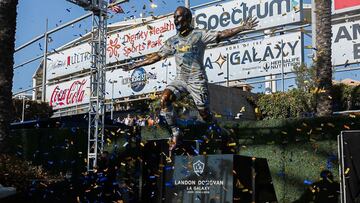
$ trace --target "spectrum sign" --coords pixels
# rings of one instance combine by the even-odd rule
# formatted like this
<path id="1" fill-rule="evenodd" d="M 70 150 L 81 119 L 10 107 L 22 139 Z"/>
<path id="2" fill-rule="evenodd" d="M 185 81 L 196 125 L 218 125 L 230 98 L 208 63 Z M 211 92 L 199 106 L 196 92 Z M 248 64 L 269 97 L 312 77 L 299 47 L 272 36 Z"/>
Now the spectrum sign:
<path id="1" fill-rule="evenodd" d="M 241 21 L 251 16 L 255 17 L 259 20 L 259 24 L 255 29 L 264 29 L 293 23 L 300 22 L 302 18 L 302 0 L 235 0 L 226 2 L 195 10 L 195 25 L 200 29 L 216 30 L 220 31 L 229 28 L 237 27 Z"/>

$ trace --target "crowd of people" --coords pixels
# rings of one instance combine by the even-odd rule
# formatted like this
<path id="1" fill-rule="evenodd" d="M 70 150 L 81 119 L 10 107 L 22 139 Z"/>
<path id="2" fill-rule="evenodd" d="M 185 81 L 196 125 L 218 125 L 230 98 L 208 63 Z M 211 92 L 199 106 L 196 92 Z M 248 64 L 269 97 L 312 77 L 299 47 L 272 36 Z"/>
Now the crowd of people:
<path id="1" fill-rule="evenodd" d="M 150 126 L 150 127 L 155 125 L 159 123 L 160 121 L 159 117 L 157 116 L 152 116 L 148 115 L 144 116 L 140 115 L 133 115 L 129 114 L 125 117 L 121 118 L 122 117 L 117 117 L 116 122 L 119 123 L 123 124 L 127 126 L 139 126 L 141 127 Z"/>

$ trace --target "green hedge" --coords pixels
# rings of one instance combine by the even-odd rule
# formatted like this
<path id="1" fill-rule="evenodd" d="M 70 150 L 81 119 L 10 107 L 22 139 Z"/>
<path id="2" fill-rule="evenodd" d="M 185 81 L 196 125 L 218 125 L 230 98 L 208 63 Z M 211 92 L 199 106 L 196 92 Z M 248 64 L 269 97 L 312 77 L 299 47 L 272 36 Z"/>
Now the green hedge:
<path id="1" fill-rule="evenodd" d="M 286 92 L 278 92 L 271 94 L 266 95 L 261 93 L 258 98 L 255 102 L 257 107 L 260 109 L 262 118 L 266 120 L 271 119 L 299 118 L 311 116 L 315 113 L 316 105 L 316 89 L 304 89 L 306 90 L 300 89 L 292 89 Z M 337 84 L 332 87 L 331 91 L 332 103 L 333 111 L 358 110 L 360 109 L 360 86 L 350 86 L 342 84 Z"/>
<path id="2" fill-rule="evenodd" d="M 332 171 L 336 180 L 338 179 L 337 144 L 337 136 L 343 130 L 350 130 L 359 129 L 360 123 L 360 117 L 352 116 L 344 116 L 324 118 L 290 119 L 284 119 L 256 121 L 230 122 L 221 123 L 222 126 L 232 132 L 239 141 L 239 154 L 249 156 L 266 158 L 268 161 L 277 197 L 280 202 L 292 202 L 299 198 L 304 191 L 308 186 L 303 182 L 316 182 L 320 177 L 320 172 L 325 169 Z M 143 129 L 142 135 L 151 138 L 151 134 L 158 138 L 167 136 L 167 132 L 163 130 L 149 129 Z M 188 126 L 189 129 L 196 126 Z"/>
<path id="3" fill-rule="evenodd" d="M 306 187 L 303 181 L 317 181 L 320 173 L 323 169 L 330 169 L 338 179 L 337 146 L 337 135 L 343 130 L 350 130 L 359 129 L 360 123 L 360 117 L 350 116 L 323 118 L 293 119 L 233 122 L 219 123 L 225 128 L 232 133 L 232 137 L 238 140 L 239 153 L 243 155 L 267 158 L 271 172 L 276 192 L 279 202 L 291 202 L 299 198 Z M 72 128 L 74 129 L 40 129 L 18 130 L 13 131 L 14 145 L 14 153 L 21 153 L 25 157 L 31 159 L 36 163 L 45 165 L 45 168 L 54 169 L 67 169 L 71 168 L 71 160 L 76 160 L 80 171 L 84 166 L 84 160 L 86 157 L 86 143 L 87 136 L 86 129 Z M 107 139 L 105 149 L 111 151 L 117 143 L 119 150 L 124 150 L 128 132 L 115 128 L 113 129 L 106 129 Z M 168 138 L 168 132 L 161 128 L 155 127 L 153 128 L 143 128 L 141 134 L 142 134 L 143 144 L 148 139 Z M 187 132 L 194 139 L 201 135 L 201 131 L 205 131 L 203 127 L 196 126 L 186 126 L 192 130 Z M 61 163 L 60 160 L 69 160 L 70 162 Z M 51 164 L 47 161 L 55 161 Z M 139 146 L 134 146 L 137 150 Z"/>

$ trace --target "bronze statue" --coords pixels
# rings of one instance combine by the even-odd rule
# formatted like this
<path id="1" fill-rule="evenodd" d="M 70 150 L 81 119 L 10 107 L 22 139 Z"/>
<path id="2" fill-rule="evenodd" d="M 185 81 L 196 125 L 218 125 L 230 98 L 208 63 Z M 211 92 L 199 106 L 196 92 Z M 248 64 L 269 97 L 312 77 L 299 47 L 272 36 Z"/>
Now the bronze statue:
<path id="1" fill-rule="evenodd" d="M 122 68 L 125 70 L 131 70 L 141 66 L 149 65 L 159 61 L 171 55 L 175 56 L 177 70 L 175 80 L 168 84 L 161 97 L 161 108 L 160 115 L 164 117 L 172 132 L 172 136 L 169 151 L 173 150 L 176 146 L 177 140 L 180 134 L 180 130 L 175 124 L 175 116 L 172 104 L 175 100 L 180 99 L 184 94 L 190 94 L 196 105 L 200 115 L 205 122 L 212 122 L 212 116 L 209 107 L 209 100 L 207 82 L 208 82 L 204 66 L 203 65 L 204 52 L 207 44 L 217 42 L 229 38 L 243 31 L 252 30 L 257 26 L 258 22 L 256 18 L 250 17 L 242 21 L 238 27 L 233 28 L 220 31 L 214 31 L 195 29 L 191 26 L 192 14 L 188 8 L 180 6 L 176 10 L 174 14 L 174 23 L 176 27 L 177 34 L 169 38 L 160 49 L 158 52 L 149 55 L 142 61 L 137 62 L 127 67 Z"/>

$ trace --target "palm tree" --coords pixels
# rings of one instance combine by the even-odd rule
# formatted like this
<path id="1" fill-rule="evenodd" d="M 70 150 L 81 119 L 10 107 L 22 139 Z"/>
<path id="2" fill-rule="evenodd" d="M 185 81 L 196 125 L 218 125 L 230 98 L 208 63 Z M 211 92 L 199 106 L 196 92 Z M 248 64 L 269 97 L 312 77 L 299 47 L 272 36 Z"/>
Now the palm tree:
<path id="1" fill-rule="evenodd" d="M 317 116 L 323 117 L 324 116 L 330 116 L 332 113 L 332 99 L 330 95 L 330 91 L 332 87 L 332 74 L 331 51 L 331 37 L 332 33 L 331 24 L 331 0 L 312 0 L 315 1 L 316 11 L 316 45 L 317 51 L 314 63 L 316 71 L 316 79 L 315 83 L 317 84 L 317 106 L 316 108 Z"/>
<path id="2" fill-rule="evenodd" d="M 13 58 L 15 42 L 16 18 L 17 14 L 16 7 L 17 9 L 18 0 L 0 0 L 0 151 L 5 152 L 8 147 L 6 146 L 5 139 L 9 134 L 9 127 L 11 115 L 12 97 L 13 64 L 14 64 Z"/>

